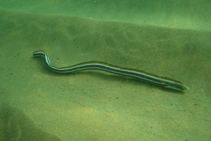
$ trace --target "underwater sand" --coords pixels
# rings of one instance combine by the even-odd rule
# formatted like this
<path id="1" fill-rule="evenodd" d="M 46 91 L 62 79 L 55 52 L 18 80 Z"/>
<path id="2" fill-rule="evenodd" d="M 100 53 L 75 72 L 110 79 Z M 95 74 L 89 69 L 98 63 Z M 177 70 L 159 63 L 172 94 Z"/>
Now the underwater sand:
<path id="1" fill-rule="evenodd" d="M 210 12 L 211 2 L 205 0 L 180 2 L 168 2 L 160 0 L 155 3 L 134 1 L 86 1 L 38 1 L 34 2 L 22 1 L 0 1 L 0 79 L 0 140 L 40 140 L 65 140 L 151 140 L 209 141 L 211 137 L 211 74 L 211 10 Z M 87 61 L 100 61 L 126 68 L 141 70 L 180 81 L 191 89 L 183 92 L 168 90 L 151 84 L 101 71 L 86 71 L 69 74 L 59 74 L 49 71 L 43 58 L 34 58 L 32 53 L 38 50 L 43 50 L 49 55 L 52 65 L 60 67 L 68 66 Z"/>

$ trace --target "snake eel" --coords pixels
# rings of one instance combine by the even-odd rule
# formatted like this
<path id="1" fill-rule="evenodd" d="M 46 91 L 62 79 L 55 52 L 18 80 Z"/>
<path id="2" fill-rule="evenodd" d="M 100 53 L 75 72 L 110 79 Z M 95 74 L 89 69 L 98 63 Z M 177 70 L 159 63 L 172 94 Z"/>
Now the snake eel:
<path id="1" fill-rule="evenodd" d="M 33 54 L 34 57 L 39 57 L 43 56 L 45 59 L 47 66 L 50 70 L 55 72 L 58 73 L 68 73 L 86 70 L 99 70 L 108 72 L 112 73 L 129 77 L 137 79 L 154 84 L 166 88 L 180 91 L 183 90 L 188 90 L 189 88 L 181 83 L 181 82 L 167 78 L 158 76 L 144 72 L 143 72 L 136 70 L 125 68 L 123 68 L 105 63 L 103 62 L 86 62 L 78 64 L 71 66 L 61 68 L 55 67 L 50 64 L 50 60 L 46 53 L 43 51 L 35 51 Z"/>

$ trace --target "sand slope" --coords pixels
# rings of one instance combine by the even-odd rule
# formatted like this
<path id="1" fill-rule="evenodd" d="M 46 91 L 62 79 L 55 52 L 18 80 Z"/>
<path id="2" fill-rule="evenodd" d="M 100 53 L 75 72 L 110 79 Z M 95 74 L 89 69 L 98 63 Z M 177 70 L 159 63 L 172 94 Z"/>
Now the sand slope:
<path id="1" fill-rule="evenodd" d="M 28 13 L 2 8 L 0 11 L 0 70 L 1 74 L 0 89 L 0 109 L 0 122 L 1 128 L 0 139 L 4 140 L 9 139 L 10 135 L 5 133 L 5 129 L 9 132 L 19 133 L 18 136 L 12 136 L 16 139 L 21 138 L 26 140 L 30 140 L 28 137 L 44 140 L 92 140 L 208 140 L 211 138 L 210 133 L 210 108 L 211 98 L 210 94 L 211 74 L 210 52 L 211 42 L 211 31 L 171 28 L 148 25 L 142 25 L 133 23 L 82 18 L 75 16 L 55 15 Z M 52 65 L 61 67 L 87 61 L 101 61 L 127 68 L 137 69 L 158 75 L 167 77 L 181 81 L 191 89 L 184 92 L 179 92 L 168 90 L 149 84 L 132 79 L 99 71 L 86 71 L 78 73 L 68 74 L 56 74 L 47 69 L 44 59 L 40 58 L 33 58 L 32 53 L 37 50 L 43 50 L 49 55 Z M 19 134 L 25 131 L 28 131 L 27 135 Z"/>

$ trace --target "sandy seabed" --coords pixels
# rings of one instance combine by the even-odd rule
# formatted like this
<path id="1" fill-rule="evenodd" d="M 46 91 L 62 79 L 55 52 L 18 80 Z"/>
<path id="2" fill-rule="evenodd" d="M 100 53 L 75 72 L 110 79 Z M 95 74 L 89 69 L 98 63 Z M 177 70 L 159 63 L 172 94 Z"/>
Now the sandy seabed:
<path id="1" fill-rule="evenodd" d="M 209 141 L 211 137 L 211 110 L 211 74 L 211 34 L 210 29 L 194 25 L 188 28 L 187 24 L 184 28 L 161 26 L 151 23 L 140 24 L 122 20 L 112 20 L 96 18 L 82 17 L 76 12 L 72 15 L 42 12 L 30 12 L 14 8 L 2 7 L 0 11 L 0 80 L 0 140 L 35 140 L 39 141 L 44 140 L 112 140 L 152 140 Z M 62 67 L 89 61 L 100 61 L 126 68 L 141 70 L 180 81 L 191 89 L 183 92 L 164 89 L 157 86 L 129 78 L 100 71 L 86 71 L 69 74 L 59 74 L 49 71 L 43 58 L 34 58 L 32 54 L 39 49 L 45 51 L 49 56 L 53 66 Z"/>

